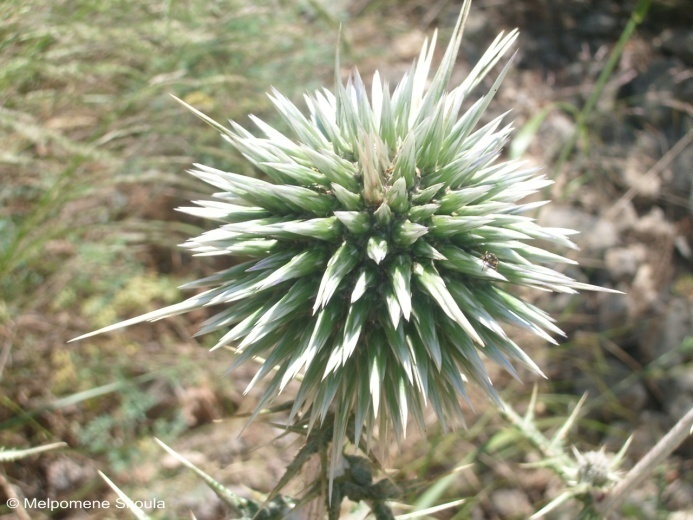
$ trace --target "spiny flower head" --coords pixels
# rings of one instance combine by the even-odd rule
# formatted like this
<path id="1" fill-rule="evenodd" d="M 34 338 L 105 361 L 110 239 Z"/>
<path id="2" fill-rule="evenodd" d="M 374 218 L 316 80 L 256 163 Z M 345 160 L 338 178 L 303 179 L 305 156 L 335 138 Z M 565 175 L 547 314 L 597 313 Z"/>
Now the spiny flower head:
<path id="1" fill-rule="evenodd" d="M 546 313 L 510 293 L 514 285 L 568 293 L 592 288 L 540 264 L 572 261 L 530 244 L 535 239 L 571 249 L 570 230 L 541 227 L 526 213 L 544 203 L 521 203 L 522 199 L 551 183 L 518 161 L 498 160 L 512 128 L 499 117 L 479 128 L 478 124 L 508 69 L 507 64 L 490 89 L 462 113 L 462 103 L 515 42 L 517 31 L 498 37 L 461 85 L 447 92 L 470 1 L 466 1 L 442 63 L 428 83 L 435 41 L 425 42 L 419 58 L 394 90 L 375 73 L 370 97 L 357 71 L 343 85 L 337 61 L 335 92 L 324 89 L 305 97 L 309 117 L 276 90 L 269 96 L 292 133 L 287 136 L 252 115 L 261 135 L 254 135 L 233 121 L 229 129 L 192 110 L 222 133 L 268 180 L 253 178 L 197 164 L 191 173 L 220 190 L 211 201 L 198 201 L 181 211 L 221 223 L 184 246 L 200 256 L 221 255 L 242 259 L 239 264 L 183 287 L 206 289 L 188 300 L 93 333 L 207 307 L 219 308 L 199 332 L 226 331 L 215 347 L 230 346 L 237 352 L 234 367 L 254 358 L 264 360 L 248 388 L 264 378 L 268 382 L 256 409 L 266 407 L 293 379 L 301 379 L 291 415 L 307 417 L 311 426 L 334 416 L 334 446 L 341 446 L 350 419 L 357 439 L 378 425 L 382 434 L 404 435 L 409 414 L 423 427 L 423 409 L 430 403 L 443 425 L 463 420 L 459 397 L 467 399 L 467 383 L 476 382 L 493 400 L 498 400 L 482 360 L 482 353 L 516 376 L 513 360 L 542 373 L 504 331 L 502 323 L 520 326 L 551 342 L 560 331 Z"/>

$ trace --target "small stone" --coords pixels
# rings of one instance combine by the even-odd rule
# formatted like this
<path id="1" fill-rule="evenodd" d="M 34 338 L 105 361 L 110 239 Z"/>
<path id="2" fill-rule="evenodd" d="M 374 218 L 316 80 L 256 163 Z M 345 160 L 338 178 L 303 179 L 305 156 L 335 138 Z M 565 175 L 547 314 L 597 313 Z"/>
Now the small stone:
<path id="1" fill-rule="evenodd" d="M 188 426 L 192 428 L 204 424 L 210 423 L 215 419 L 221 416 L 216 396 L 211 388 L 206 386 L 188 388 L 183 391 L 181 397 L 181 403 L 182 413 Z"/>
<path id="2" fill-rule="evenodd" d="M 647 250 L 644 245 L 640 243 L 636 243 L 624 248 L 615 248 L 607 250 L 605 254 L 605 262 L 611 276 L 614 280 L 619 281 L 633 277 L 637 271 L 638 267 L 646 260 L 647 254 Z"/>
<path id="3" fill-rule="evenodd" d="M 639 218 L 636 209 L 631 201 L 626 201 L 622 202 L 620 201 L 614 207 L 618 209 L 613 212 L 611 208 L 607 213 L 609 220 L 613 222 L 620 234 L 621 233 L 632 229 L 635 225 Z"/>
<path id="4" fill-rule="evenodd" d="M 573 237 L 573 241 L 582 249 L 586 250 L 586 254 L 600 253 L 605 250 L 619 244 L 620 239 L 617 219 L 600 218 L 575 207 L 544 207 L 541 212 L 538 220 L 540 225 L 554 227 L 573 229 L 581 233 Z"/>
<path id="5" fill-rule="evenodd" d="M 392 45 L 392 49 L 397 57 L 402 60 L 411 60 L 418 57 L 423 43 L 427 36 L 422 32 L 417 30 L 412 31 L 408 31 L 394 39 Z"/>
<path id="6" fill-rule="evenodd" d="M 618 231 L 615 224 L 611 221 L 604 218 L 601 218 L 596 221 L 596 225 L 590 231 L 585 233 L 577 243 L 589 251 L 596 252 L 601 252 L 610 248 L 618 244 L 620 239 Z"/>
<path id="7" fill-rule="evenodd" d="M 652 266 L 648 264 L 642 264 L 638 268 L 630 289 L 627 294 L 631 318 L 637 319 L 661 306 L 659 294 L 659 286 L 655 272 Z"/>
<path id="8" fill-rule="evenodd" d="M 534 511 L 525 493 L 518 489 L 501 489 L 494 492 L 491 496 L 491 500 L 495 510 L 502 518 L 515 519 L 526 518 L 531 515 Z"/>
<path id="9" fill-rule="evenodd" d="M 659 176 L 650 174 L 648 162 L 644 162 L 642 152 L 636 149 L 636 152 L 630 155 L 626 161 L 625 167 L 623 171 L 623 179 L 628 187 L 633 189 L 637 192 L 638 196 L 650 199 L 654 199 L 659 195 L 661 188 L 661 180 Z"/>
<path id="10" fill-rule="evenodd" d="M 669 237 L 673 238 L 676 232 L 674 224 L 667 220 L 662 209 L 655 206 L 649 213 L 644 216 L 635 224 L 634 229 L 642 238 L 655 238 L 660 239 L 664 237 Z"/>
<path id="11" fill-rule="evenodd" d="M 96 472 L 89 464 L 85 464 L 66 457 L 62 457 L 51 462 L 48 466 L 46 472 L 46 477 L 49 496 L 54 497 L 74 490 L 87 480 L 96 477 Z"/>

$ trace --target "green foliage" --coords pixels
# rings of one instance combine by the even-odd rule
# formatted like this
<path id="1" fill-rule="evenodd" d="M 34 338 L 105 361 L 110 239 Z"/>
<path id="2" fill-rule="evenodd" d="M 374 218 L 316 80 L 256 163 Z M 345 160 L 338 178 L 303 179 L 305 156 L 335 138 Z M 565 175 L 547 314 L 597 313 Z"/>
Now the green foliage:
<path id="1" fill-rule="evenodd" d="M 138 386 L 128 384 L 119 394 L 119 406 L 111 408 L 90 420 L 80 428 L 78 435 L 79 443 L 92 453 L 105 455 L 111 468 L 116 472 L 126 471 L 133 463 L 139 454 L 136 440 L 144 436 L 159 435 L 174 438 L 185 431 L 187 427 L 180 411 L 176 411 L 171 417 L 160 417 L 152 421 L 148 421 L 148 413 L 158 402 L 156 398 Z"/>

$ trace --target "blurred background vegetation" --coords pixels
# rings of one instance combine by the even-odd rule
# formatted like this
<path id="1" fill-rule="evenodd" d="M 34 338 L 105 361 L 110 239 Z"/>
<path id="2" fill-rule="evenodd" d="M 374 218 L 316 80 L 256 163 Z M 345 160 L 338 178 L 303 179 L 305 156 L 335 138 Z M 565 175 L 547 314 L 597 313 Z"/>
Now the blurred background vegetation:
<path id="1" fill-rule="evenodd" d="M 199 519 L 223 517 L 223 506 L 155 446 L 150 437 L 159 436 L 224 483 L 268 492 L 298 447 L 292 436 L 273 441 L 282 430 L 260 423 L 238 438 L 244 419 L 233 416 L 251 409 L 253 396 L 241 396 L 251 372 L 225 374 L 230 355 L 206 352 L 214 337 L 198 342 L 193 335 L 204 314 L 160 322 L 66 346 L 69 338 L 181 299 L 177 286 L 224 266 L 224 260 L 192 259 L 175 248 L 204 224 L 175 212 L 174 207 L 205 196 L 204 187 L 184 173 L 193 161 L 252 175 L 235 151 L 170 97 L 171 93 L 220 121 L 233 119 L 245 125 L 250 112 L 274 122 L 265 93 L 272 86 L 299 102 L 302 92 L 331 84 L 338 27 L 343 24 L 342 64 L 356 64 L 367 79 L 375 67 L 394 80 L 408 67 L 432 27 L 439 27 L 445 40 L 460 8 L 454 1 L 385 0 L 321 3 L 317 0 L 213 1 L 140 0 L 3 0 L 0 7 L 0 446 L 18 448 L 65 440 L 69 449 L 1 467 L 0 499 L 12 489 L 27 497 L 86 498 L 114 497 L 95 472 L 102 469 L 136 500 L 155 498 L 168 501 L 161 518 L 178 517 L 191 507 Z M 541 384 L 541 426 L 558 425 L 586 389 L 592 398 L 576 435 L 583 450 L 612 440 L 614 448 L 654 419 L 666 429 L 669 368 L 690 374 L 693 318 L 665 351 L 647 352 L 637 338 L 662 339 L 644 324 L 670 319 L 666 309 L 693 301 L 693 279 L 684 245 L 693 233 L 690 152 L 692 102 L 690 46 L 693 22 L 687 0 L 655 3 L 641 27 L 627 37 L 612 71 L 600 78 L 639 2 L 510 2 L 479 0 L 474 3 L 460 62 L 460 78 L 498 31 L 520 25 L 523 33 L 515 77 L 509 79 L 489 117 L 511 108 L 520 131 L 512 148 L 549 169 L 557 182 L 553 194 L 574 220 L 589 215 L 594 225 L 622 199 L 634 209 L 629 225 L 615 226 L 619 246 L 660 247 L 657 257 L 630 255 L 615 264 L 633 261 L 652 267 L 651 282 L 638 284 L 638 264 L 630 271 L 610 267 L 607 251 L 613 244 L 583 244 L 584 277 L 636 294 L 631 300 L 537 297 L 571 334 L 561 346 L 527 345 L 553 382 Z M 394 447 L 391 465 L 423 483 L 410 499 L 421 507 L 454 498 L 468 498 L 466 504 L 440 518 L 525 518 L 551 497 L 555 486 L 549 474 L 519 468 L 530 456 L 482 401 L 465 432 L 444 433 L 431 424 L 428 443 L 414 435 L 400 453 Z M 684 458 L 664 469 L 648 489 L 650 509 L 633 508 L 628 517 L 686 509 L 685 496 L 693 487 Z M 662 245 L 636 226 L 657 207 L 671 242 Z M 532 390 L 531 380 L 521 386 L 499 375 L 497 384 L 520 409 Z M 668 84 L 652 65 L 670 60 L 678 73 L 679 83 Z M 648 166 L 634 182 L 625 172 L 633 160 Z M 470 471 L 448 476 L 450 468 L 470 463 Z M 583 110 L 597 86 L 599 95 L 589 112 Z M 78 518 L 79 511 L 62 511 L 55 518 Z M 647 192 L 647 175 L 661 183 Z"/>

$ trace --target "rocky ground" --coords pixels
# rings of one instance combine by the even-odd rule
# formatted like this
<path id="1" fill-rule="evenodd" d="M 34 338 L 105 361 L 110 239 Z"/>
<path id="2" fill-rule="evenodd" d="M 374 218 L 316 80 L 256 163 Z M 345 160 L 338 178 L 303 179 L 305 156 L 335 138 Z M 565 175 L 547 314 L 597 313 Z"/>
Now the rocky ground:
<path id="1" fill-rule="evenodd" d="M 559 171 L 553 170 L 556 182 L 552 193 L 556 202 L 540 212 L 540 222 L 579 230 L 580 260 L 584 276 L 594 283 L 621 289 L 626 295 L 587 296 L 566 327 L 577 345 L 570 351 L 584 361 L 551 365 L 549 378 L 567 383 L 577 395 L 588 390 L 591 396 L 603 395 L 604 387 L 612 390 L 618 404 L 629 411 L 628 420 L 611 409 L 593 406 L 590 416 L 616 429 L 635 433 L 630 455 L 634 461 L 641 457 L 693 404 L 693 127 L 692 13 L 682 2 L 653 4 L 645 22 L 630 39 L 589 120 L 587 137 Z M 594 2 L 529 2 L 514 6 L 490 2 L 478 12 L 481 35 L 491 26 L 519 24 L 522 32 L 517 74 L 512 75 L 502 93 L 501 104 L 513 108 L 519 125 L 547 107 L 549 112 L 528 151 L 532 160 L 551 169 L 556 163 L 561 144 L 576 131 L 574 118 L 558 109 L 563 103 L 583 107 L 634 7 L 634 2 Z M 669 510 L 693 515 L 692 441 L 679 448 L 661 490 Z M 643 505 L 657 491 L 653 481 L 634 495 Z M 591 331 L 601 331 L 596 352 L 590 347 Z M 641 517 L 654 518 L 655 513 L 644 505 Z M 606 437 L 597 442 L 614 441 Z M 560 299 L 553 304 L 562 308 Z"/>

